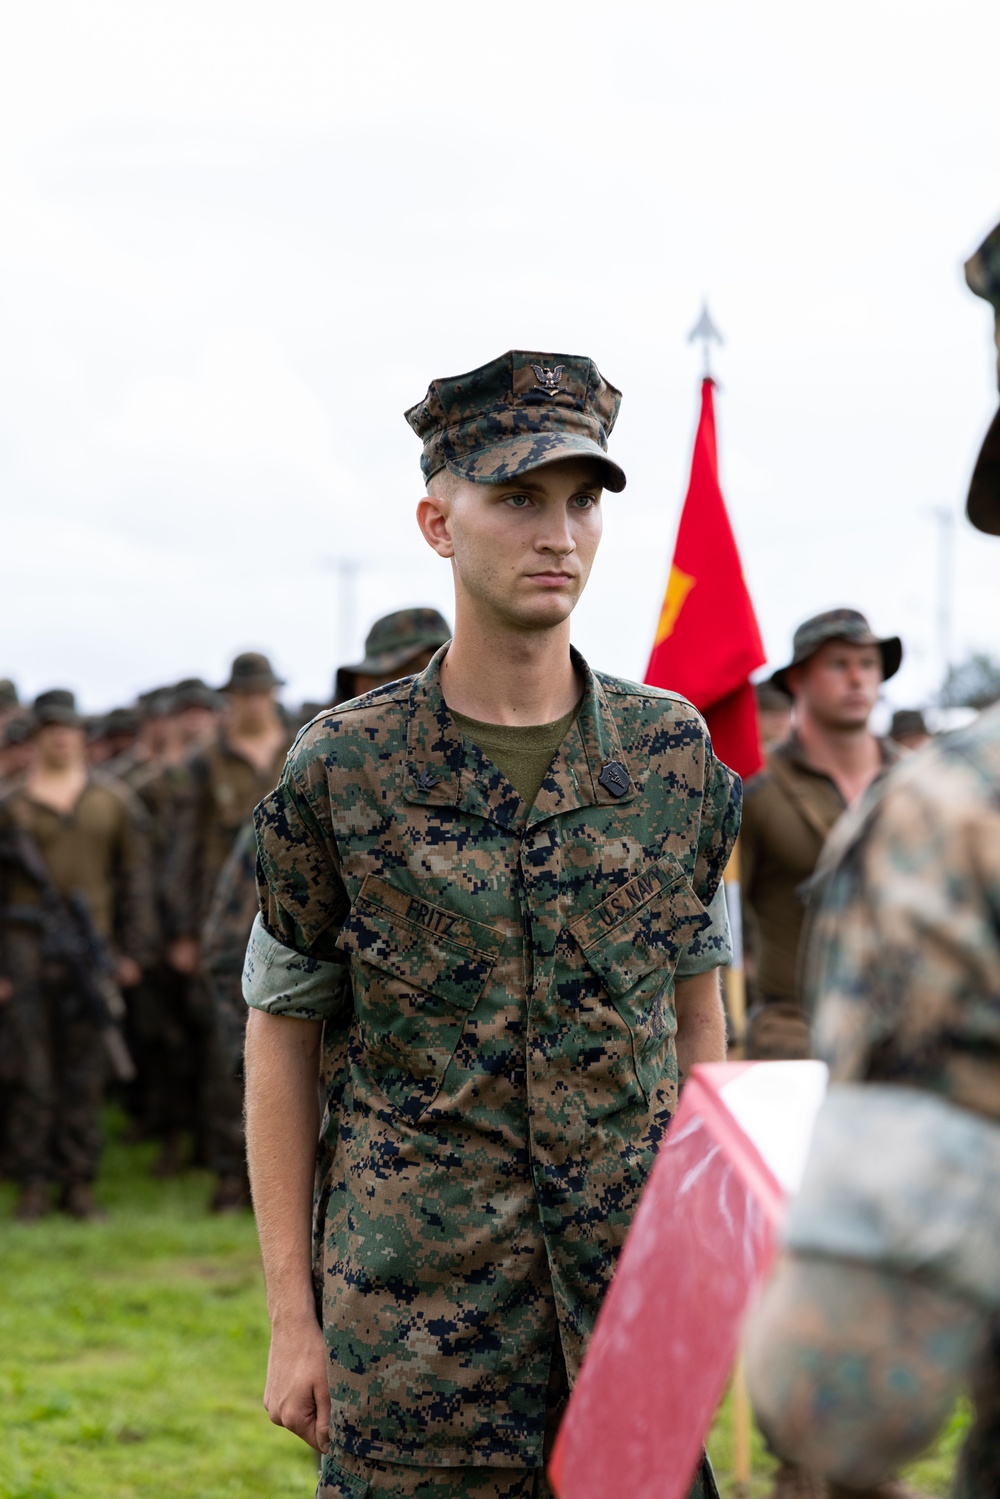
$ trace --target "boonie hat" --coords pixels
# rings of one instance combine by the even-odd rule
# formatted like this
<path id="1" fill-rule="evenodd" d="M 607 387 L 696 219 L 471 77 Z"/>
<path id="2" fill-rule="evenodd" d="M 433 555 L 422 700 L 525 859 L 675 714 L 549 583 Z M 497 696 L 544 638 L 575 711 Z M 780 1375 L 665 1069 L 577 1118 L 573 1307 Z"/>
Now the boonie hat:
<path id="1" fill-rule="evenodd" d="M 38 695 L 34 701 L 32 712 L 36 727 L 55 724 L 77 727 L 82 726 L 84 721 L 77 710 L 74 692 L 67 689 L 50 689 Z"/>
<path id="2" fill-rule="evenodd" d="M 219 691 L 226 692 L 255 692 L 266 691 L 274 687 L 284 685 L 283 680 L 276 676 L 266 655 L 256 652 L 245 652 L 237 656 L 233 661 L 229 679 Z"/>
<path id="3" fill-rule="evenodd" d="M 618 493 L 627 484 L 623 470 L 607 456 L 607 441 L 618 414 L 622 394 L 603 378 L 591 359 L 581 356 L 513 350 L 470 372 L 433 381 L 424 398 L 405 413 L 406 419 L 423 444 L 421 466 L 425 481 L 445 467 L 463 478 L 482 483 L 503 483 L 559 459 L 584 456 L 598 460 L 603 470 L 603 487 Z"/>
<path id="4" fill-rule="evenodd" d="M 335 687 L 338 702 L 353 694 L 353 678 L 357 675 L 381 676 L 401 669 L 423 651 L 441 646 L 451 639 L 451 628 L 439 612 L 430 608 L 411 608 L 394 612 L 377 620 L 366 637 L 364 658 L 360 663 L 338 668 Z"/>
<path id="5" fill-rule="evenodd" d="M 1000 535 L 1000 408 L 988 429 L 977 458 L 970 483 L 966 508 L 968 518 L 974 527 L 987 534 Z M 994 309 L 997 346 L 1000 354 L 1000 224 L 998 224 L 971 258 L 965 263 L 966 282 L 973 292 L 991 303 Z M 1000 357 L 998 357 L 998 383 L 1000 383 Z"/>
<path id="6" fill-rule="evenodd" d="M 787 680 L 788 671 L 811 657 L 822 645 L 831 640 L 844 640 L 856 645 L 875 645 L 881 652 L 883 680 L 887 680 L 899 670 L 902 658 L 902 643 L 899 637 L 879 638 L 873 633 L 865 616 L 857 610 L 843 608 L 827 611 L 807 620 L 796 629 L 793 639 L 793 658 L 787 665 L 775 671 L 769 679 L 770 685 L 791 696 L 791 689 Z"/>

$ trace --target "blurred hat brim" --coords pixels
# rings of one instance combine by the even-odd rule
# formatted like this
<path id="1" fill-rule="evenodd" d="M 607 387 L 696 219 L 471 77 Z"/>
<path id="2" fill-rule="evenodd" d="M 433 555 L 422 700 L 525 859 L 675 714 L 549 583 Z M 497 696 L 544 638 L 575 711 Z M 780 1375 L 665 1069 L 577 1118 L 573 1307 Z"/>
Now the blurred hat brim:
<path id="1" fill-rule="evenodd" d="M 475 483 L 494 484 L 506 483 L 534 470 L 563 459 L 591 459 L 601 467 L 603 488 L 616 493 L 623 491 L 626 486 L 626 475 L 597 442 L 585 436 L 568 432 L 549 431 L 503 439 L 448 463 L 448 470 Z"/>
<path id="2" fill-rule="evenodd" d="M 966 513 L 971 524 L 981 532 L 992 535 L 1000 535 L 1000 409 L 998 409 L 988 430 L 975 464 L 967 498 Z"/>
<path id="3" fill-rule="evenodd" d="M 871 634 L 854 636 L 838 632 L 818 642 L 807 650 L 794 656 L 791 662 L 775 671 L 767 682 L 789 697 L 794 695 L 788 681 L 788 672 L 811 658 L 820 648 L 831 640 L 843 640 L 852 645 L 877 645 L 882 658 L 882 681 L 888 680 L 898 672 L 902 661 L 903 649 L 900 637 L 879 638 Z"/>
<path id="4" fill-rule="evenodd" d="M 338 668 L 335 685 L 338 703 L 355 696 L 354 682 L 357 675 L 383 676 L 389 673 L 396 673 L 401 676 L 410 674 L 404 670 L 419 654 L 428 649 L 437 650 L 449 640 L 450 636 L 443 639 L 435 632 L 395 650 L 366 656 L 360 663 Z"/>
<path id="5" fill-rule="evenodd" d="M 32 731 L 36 732 L 41 729 L 53 725 L 73 727 L 84 727 L 84 719 L 76 710 L 66 707 L 53 706 L 34 711 L 33 718 Z"/>
<path id="6" fill-rule="evenodd" d="M 268 691 L 276 687 L 285 686 L 285 681 L 271 673 L 242 676 L 236 678 L 232 678 L 217 690 L 223 693 L 254 693 Z"/>

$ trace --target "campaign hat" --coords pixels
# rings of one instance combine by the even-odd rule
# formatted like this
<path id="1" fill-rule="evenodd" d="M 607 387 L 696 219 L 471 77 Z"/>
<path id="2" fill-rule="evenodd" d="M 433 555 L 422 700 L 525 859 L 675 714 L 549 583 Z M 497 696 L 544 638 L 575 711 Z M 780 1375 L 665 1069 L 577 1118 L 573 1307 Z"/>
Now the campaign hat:
<path id="1" fill-rule="evenodd" d="M 787 694 L 792 695 L 786 675 L 791 669 L 809 659 L 822 645 L 831 640 L 843 640 L 856 645 L 872 645 L 878 647 L 882 658 L 882 676 L 885 681 L 898 672 L 902 659 L 902 642 L 898 636 L 881 638 L 875 635 L 864 615 L 855 609 L 839 608 L 824 612 L 805 621 L 796 629 L 793 639 L 793 653 L 792 660 L 774 672 L 769 679 L 770 684 Z"/>
<path id="2" fill-rule="evenodd" d="M 967 498 L 967 516 L 975 528 L 988 534 L 1000 535 L 1000 409 L 999 408 L 988 429 L 975 463 Z M 998 352 L 998 382 L 1000 382 L 1000 223 L 990 233 L 976 252 L 965 264 L 966 282 L 973 292 L 993 305 Z"/>
<path id="3" fill-rule="evenodd" d="M 426 482 L 444 467 L 464 479 L 486 484 L 506 483 L 558 459 L 586 457 L 597 460 L 602 470 L 602 487 L 618 493 L 626 486 L 625 472 L 607 456 L 607 443 L 619 411 L 622 393 L 604 379 L 593 360 L 583 356 L 513 350 L 465 374 L 433 380 L 424 398 L 405 413 L 406 419 L 423 444 L 421 467 Z"/>

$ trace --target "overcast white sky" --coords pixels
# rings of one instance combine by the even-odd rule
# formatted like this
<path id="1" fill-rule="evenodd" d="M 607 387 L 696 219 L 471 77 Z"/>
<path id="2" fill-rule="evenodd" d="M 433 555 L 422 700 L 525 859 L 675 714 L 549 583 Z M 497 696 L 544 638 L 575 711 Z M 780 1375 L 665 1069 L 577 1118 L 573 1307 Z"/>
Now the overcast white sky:
<path id="1" fill-rule="evenodd" d="M 991 314 L 964 289 L 961 264 L 1000 215 L 1000 131 L 995 100 L 1000 13 L 996 0 L 844 0 L 832 9 L 783 0 L 521 5 L 153 0 L 8 0 L 0 9 L 0 668 L 27 693 L 70 684 L 92 710 L 189 673 L 220 681 L 235 650 L 265 648 L 289 681 L 288 698 L 325 696 L 338 658 L 356 652 L 376 615 L 411 602 L 449 607 L 450 576 L 415 532 L 419 445 L 401 416 L 435 376 L 460 372 L 515 347 L 590 355 L 625 395 L 611 449 L 630 476 L 625 495 L 607 497 L 604 548 L 576 620 L 576 640 L 595 666 L 641 677 L 659 610 L 690 454 L 701 356 L 685 342 L 705 293 L 728 342 L 716 359 L 722 478 L 771 661 L 786 660 L 794 624 L 823 607 L 852 603 L 905 642 L 907 658 L 888 695 L 898 705 L 926 701 L 940 676 L 936 506 L 959 516 L 972 460 L 997 400 Z M 977 536 L 957 521 L 954 655 L 995 645 L 1000 544 Z M 337 567 L 359 564 L 353 625 L 348 627 Z"/>

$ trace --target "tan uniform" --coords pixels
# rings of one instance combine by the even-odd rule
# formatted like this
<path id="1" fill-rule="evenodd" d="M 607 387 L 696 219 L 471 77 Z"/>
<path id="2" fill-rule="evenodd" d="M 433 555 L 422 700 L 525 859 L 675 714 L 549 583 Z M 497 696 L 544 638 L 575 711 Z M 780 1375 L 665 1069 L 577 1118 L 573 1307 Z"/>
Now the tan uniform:
<path id="1" fill-rule="evenodd" d="M 209 912 L 215 884 L 242 826 L 247 822 L 258 802 L 277 785 L 290 741 L 283 742 L 267 770 L 263 775 L 220 734 L 217 740 L 187 761 L 188 784 L 176 806 L 172 843 L 168 853 L 164 877 L 163 900 L 170 937 L 198 935 Z"/>
<path id="2" fill-rule="evenodd" d="M 798 950 L 806 909 L 802 888 L 812 877 L 826 838 L 847 807 L 841 792 L 829 775 L 810 766 L 795 733 L 771 752 L 766 768 L 749 781 L 745 789 L 743 819 L 740 837 L 742 887 L 755 959 L 754 998 L 761 1002 L 803 1003 L 798 968 Z M 880 741 L 884 769 L 899 759 L 899 752 L 889 741 Z"/>
<path id="3" fill-rule="evenodd" d="M 100 1113 L 106 1069 L 100 1025 L 81 998 L 77 973 L 51 953 L 37 886 L 13 859 L 0 863 L 0 971 L 12 981 L 14 991 L 5 1015 L 11 1058 L 9 1135 L 12 1170 L 23 1185 L 53 1179 L 68 1189 L 94 1180 L 101 1151 Z M 32 799 L 22 782 L 0 802 L 0 827 L 18 825 L 35 843 L 52 885 L 63 895 L 83 894 L 95 927 L 114 949 L 143 965 L 155 954 L 156 924 L 142 813 L 121 784 L 93 776 L 70 814 L 60 814 Z"/>

